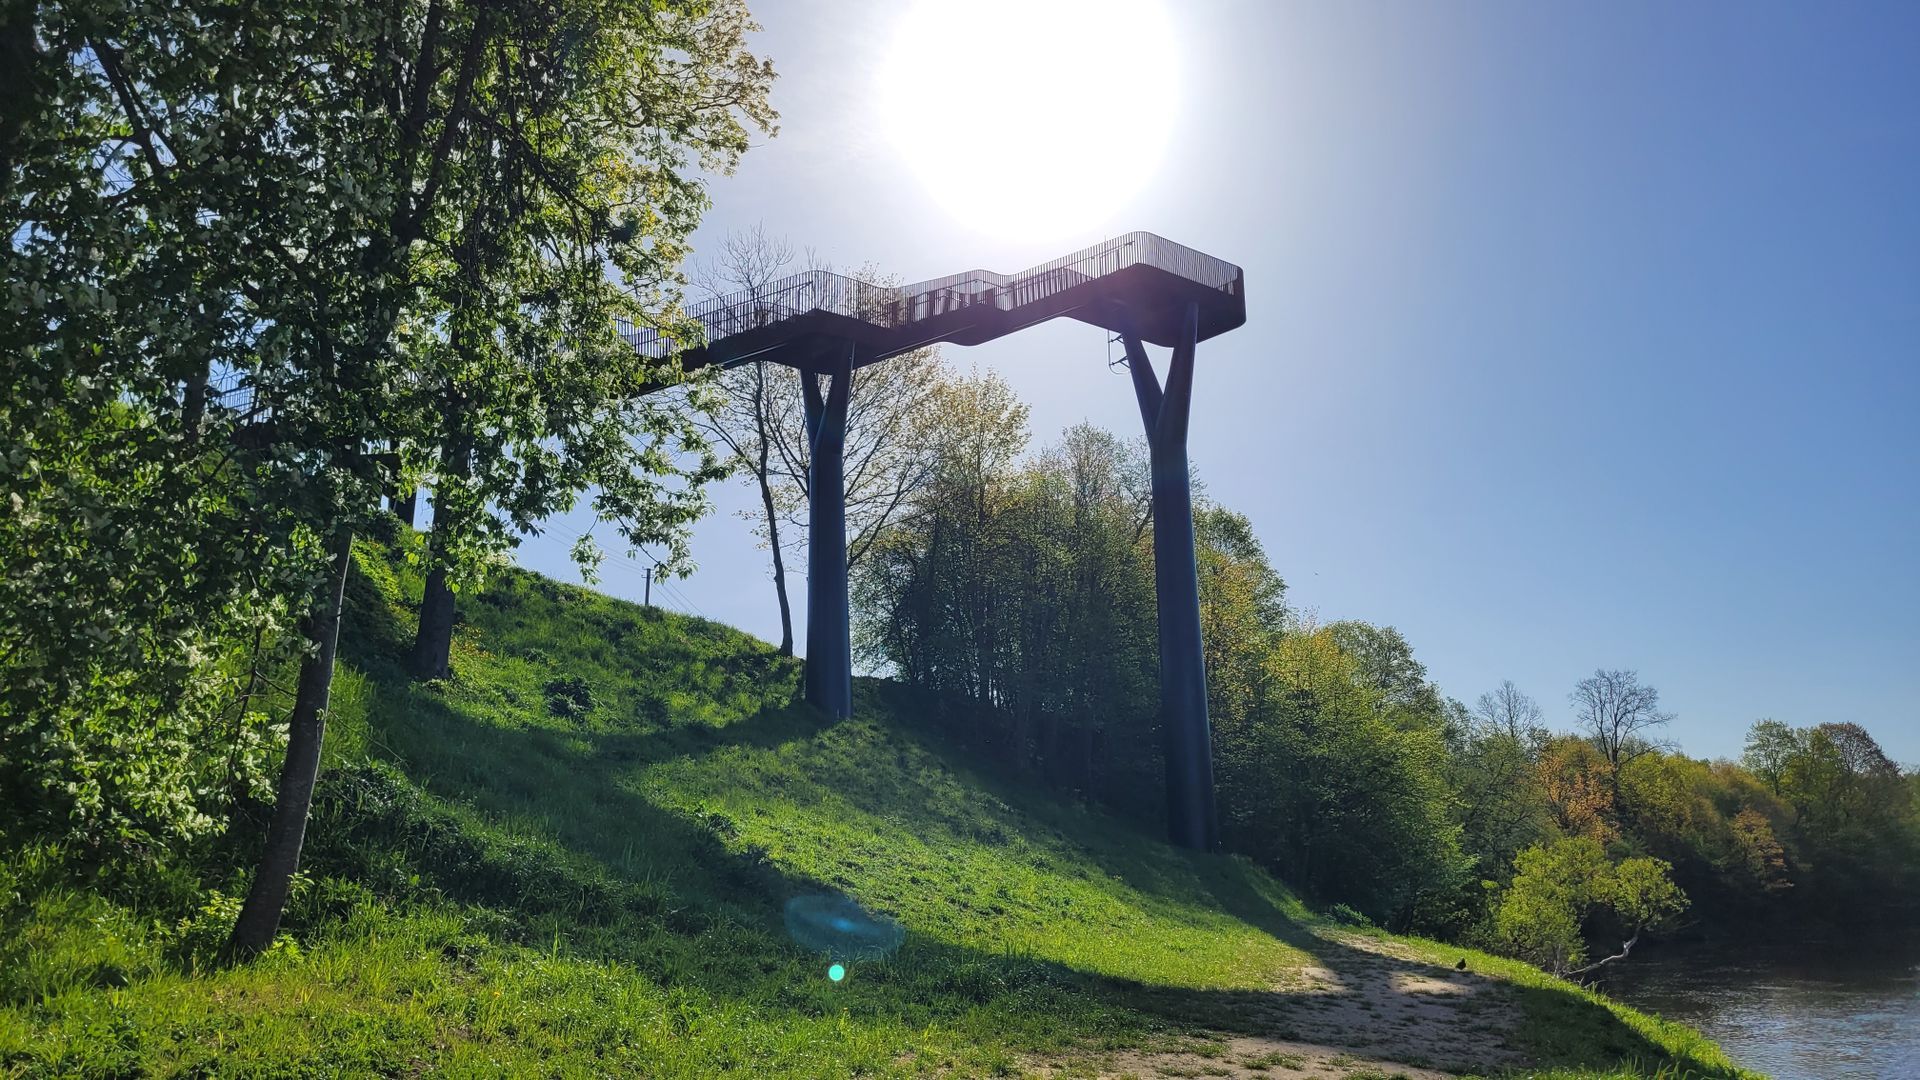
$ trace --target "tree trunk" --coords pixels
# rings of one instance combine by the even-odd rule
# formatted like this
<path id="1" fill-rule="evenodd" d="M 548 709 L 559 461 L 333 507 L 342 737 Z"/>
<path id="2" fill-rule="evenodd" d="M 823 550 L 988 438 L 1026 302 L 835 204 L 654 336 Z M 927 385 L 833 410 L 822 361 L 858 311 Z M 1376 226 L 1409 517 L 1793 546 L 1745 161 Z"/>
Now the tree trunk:
<path id="1" fill-rule="evenodd" d="M 208 371 L 204 366 L 186 380 L 184 392 L 181 420 L 183 436 L 189 445 L 197 444 L 200 439 L 209 388 Z"/>
<path id="2" fill-rule="evenodd" d="M 768 530 L 768 538 L 772 556 L 773 574 L 780 614 L 781 636 L 779 655 L 792 657 L 794 646 L 791 611 L 784 569 L 784 562 L 772 489 L 767 473 L 766 441 L 761 441 L 761 459 L 757 474 Z"/>
<path id="3" fill-rule="evenodd" d="M 771 446 L 768 425 L 768 389 L 766 383 L 766 367 L 763 361 L 754 367 L 754 414 L 758 460 L 754 471 L 761 497 L 773 563 L 773 576 L 780 613 L 781 633 L 779 655 L 792 657 L 794 645 L 791 610 L 784 570 L 784 559 L 779 532 L 779 522 L 769 470 Z"/>
<path id="4" fill-rule="evenodd" d="M 463 481 L 470 475 L 472 463 L 472 441 L 457 434 L 450 439 L 442 454 L 442 483 L 437 490 L 433 534 L 429 541 L 429 569 L 419 610 L 416 637 L 409 659 L 409 672 L 420 681 L 450 677 L 450 649 L 456 614 L 455 596 L 448 583 L 446 535 L 459 523 L 464 512 L 456 498 L 441 496 L 454 485 L 446 481 Z"/>
<path id="5" fill-rule="evenodd" d="M 1032 740 L 1032 716 L 1030 707 L 1026 701 L 1013 702 L 1008 710 L 1009 728 L 1008 763 L 1015 774 L 1026 774 L 1032 766 L 1030 747 Z"/>
<path id="6" fill-rule="evenodd" d="M 418 496 L 418 487 L 408 487 L 404 497 L 392 497 L 390 503 L 392 511 L 407 528 L 414 528 L 416 523 Z"/>
<path id="7" fill-rule="evenodd" d="M 327 595 L 307 619 L 307 637 L 315 651 L 303 662 L 289 724 L 289 742 L 259 867 L 224 952 L 229 959 L 248 959 L 266 949 L 276 935 L 289 892 L 291 877 L 297 870 L 319 765 L 346 584 L 352 561 L 353 529 L 339 526 L 334 545 L 332 574 Z"/>
<path id="8" fill-rule="evenodd" d="M 454 595 L 447 581 L 447 571 L 444 565 L 436 564 L 428 572 L 419 611 L 416 638 L 409 659 L 409 671 L 418 680 L 444 679 L 450 676 L 450 648 L 456 612 Z"/>
<path id="9" fill-rule="evenodd" d="M 1095 767 L 1097 736 L 1093 721 L 1089 718 L 1079 727 L 1079 760 L 1081 784 L 1081 791 L 1086 798 L 1095 797 Z"/>

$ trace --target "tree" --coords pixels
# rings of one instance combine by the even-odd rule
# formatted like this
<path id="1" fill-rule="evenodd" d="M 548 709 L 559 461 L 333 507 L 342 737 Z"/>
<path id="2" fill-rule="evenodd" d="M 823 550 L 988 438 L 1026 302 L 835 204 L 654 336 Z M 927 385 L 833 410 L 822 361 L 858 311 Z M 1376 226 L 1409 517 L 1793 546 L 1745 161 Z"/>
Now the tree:
<path id="1" fill-rule="evenodd" d="M 1840 766 L 1848 777 L 1872 783 L 1884 783 L 1898 777 L 1900 769 L 1885 753 L 1874 738 L 1860 725 L 1848 722 L 1838 723 L 1823 723 L 1814 729 L 1816 737 L 1831 746 Z"/>
<path id="2" fill-rule="evenodd" d="M 794 639 L 773 467 L 775 432 L 805 427 L 794 415 L 800 407 L 798 381 L 784 368 L 756 361 L 721 374 L 722 400 L 706 419 L 707 430 L 731 451 L 731 465 L 751 472 L 762 504 L 756 525 L 769 549 L 781 624 L 780 655 L 793 655 Z M 785 239 L 769 237 L 760 225 L 727 235 L 716 263 L 705 270 L 704 288 L 713 298 L 743 292 L 754 298 L 767 294 L 774 282 L 789 273 L 795 255 Z"/>
<path id="3" fill-rule="evenodd" d="M 723 6 L 707 14 L 658 24 L 647 50 L 660 70 L 643 75 L 630 62 L 608 63 L 608 49 L 632 49 L 572 18 L 545 19 L 523 27 L 478 80 L 487 108 L 457 147 L 446 186 L 453 193 L 437 243 L 444 256 L 422 273 L 428 303 L 446 313 L 444 331 L 421 341 L 438 448 L 433 531 L 411 667 L 418 678 L 445 677 L 453 628 L 455 585 L 475 582 L 488 561 L 589 489 L 600 517 L 612 520 L 629 544 L 662 546 L 659 567 L 670 573 L 686 562 L 684 527 L 706 508 L 700 487 L 721 472 L 688 414 L 709 404 L 700 386 L 678 401 L 642 392 L 677 375 L 669 361 L 643 355 L 622 338 L 615 323 L 634 314 L 630 293 L 672 301 L 688 239 L 707 203 L 702 184 L 683 169 L 692 153 L 711 171 L 728 172 L 746 146 L 749 126 L 768 127 L 767 70 L 746 58 L 744 12 Z M 637 94 L 649 102 L 648 124 L 673 139 L 637 138 L 628 113 Z M 589 546 L 578 553 L 590 565 L 597 553 Z"/>
<path id="4" fill-rule="evenodd" d="M 1731 826 L 1735 837 L 1737 865 L 1760 891 L 1766 894 L 1774 894 L 1793 888 L 1787 872 L 1784 849 L 1767 817 L 1752 807 L 1744 807 L 1732 819 Z"/>
<path id="5" fill-rule="evenodd" d="M 1647 857 L 1630 857 L 1615 865 L 1603 899 L 1628 935 L 1618 952 L 1568 973 L 1574 975 L 1583 975 L 1628 957 L 1645 932 L 1666 925 L 1689 908 L 1689 900 L 1670 878 L 1671 865 L 1661 860 Z"/>
<path id="6" fill-rule="evenodd" d="M 1780 794 L 1782 781 L 1790 761 L 1802 748 L 1796 733 L 1789 725 L 1775 720 L 1767 719 L 1756 722 L 1748 733 L 1742 760 L 1747 769 L 1764 781 L 1775 796 Z"/>
<path id="7" fill-rule="evenodd" d="M 1547 740 L 1538 705 L 1509 680 L 1479 698 L 1462 731 L 1454 733 L 1450 760 L 1466 849 L 1476 857 L 1482 878 L 1504 877 L 1518 852 L 1541 838 L 1550 824 L 1549 800 L 1536 767 L 1536 752 Z"/>
<path id="8" fill-rule="evenodd" d="M 158 431 L 150 466 L 183 488 L 196 478 L 226 492 L 224 530 L 192 539 L 209 551 L 255 550 L 252 565 L 222 556 L 186 564 L 181 579 L 210 578 L 209 597 L 250 589 L 297 616 L 303 659 L 290 708 L 287 750 L 260 865 L 230 944 L 242 956 L 270 942 L 299 856 L 317 766 L 354 538 L 394 480 L 392 447 L 433 445 L 446 427 L 430 396 L 463 327 L 436 286 L 450 261 L 472 274 L 488 264 L 449 257 L 462 232 L 451 208 L 483 173 L 476 147 L 528 145 L 530 162 L 625 162 L 581 147 L 666 143 L 665 157 L 641 158 L 613 182 L 675 207 L 699 198 L 699 186 L 675 179 L 687 153 L 719 165 L 746 137 L 699 146 L 686 130 L 653 130 L 652 117 L 732 82 L 763 83 L 771 71 L 738 46 L 749 23 L 735 3 L 680 11 L 594 3 L 557 13 L 539 2 L 426 0 L 377 8 L 292 3 L 275 8 L 269 35 L 256 9 L 208 4 L 43 5 L 37 70 L 61 88 L 15 143 L 30 155 L 9 256 L 53 301 L 8 331 L 27 349 L 23 377 L 87 392 L 64 417 L 97 431 L 115 414 Z M 598 110 L 587 125 L 513 127 L 539 111 L 519 106 L 565 87 L 512 82 L 534 68 L 584 78 Z M 660 319 L 662 297 L 619 295 L 604 308 L 636 322 Z M 706 37 L 735 44 L 708 58 L 714 79 L 693 78 L 681 63 Z M 173 495 L 147 527 L 221 523 L 219 515 L 172 514 Z M 613 325 L 584 318 L 570 326 L 612 340 Z M 85 328 L 99 332 L 80 352 L 60 342 Z M 577 260 L 575 270 L 601 283 L 606 267 Z M 770 117 L 761 98 L 741 110 L 750 119 Z M 78 302 L 97 314 L 91 327 L 69 310 Z M 521 295 L 501 303 L 544 306 L 547 298 Z M 142 559 L 166 557 L 155 539 Z M 593 208 L 551 206 L 560 216 Z"/>
<path id="9" fill-rule="evenodd" d="M 1543 712 L 1536 701 L 1517 687 L 1511 680 L 1504 680 L 1497 689 L 1480 695 L 1476 702 L 1473 716 L 1486 732 L 1500 734 L 1517 741 L 1536 742 L 1546 736 Z"/>
<path id="10" fill-rule="evenodd" d="M 9 506 L 0 518 L 0 768 L 18 827 L 83 839 L 104 858 L 215 829 L 232 797 L 251 794 L 273 746 L 251 678 L 287 634 L 323 556 L 318 538 L 290 510 L 284 465 L 258 453 L 264 408 L 226 395 L 211 376 L 246 369 L 281 343 L 255 304 L 279 268 L 272 231 L 249 228 L 261 205 L 285 215 L 310 206 L 311 157 L 299 161 L 299 195 L 275 195 L 294 171 L 288 155 L 262 145 L 261 132 L 290 133 L 316 89 L 293 78 L 305 54 L 312 11 L 295 7 L 281 35 L 257 33 L 247 9 L 74 2 L 11 7 L 7 19 L 10 74 L 27 93 L 4 110 L 6 275 L 13 300 L 0 324 L 0 411 Z"/>
<path id="11" fill-rule="evenodd" d="M 848 568 L 856 569 L 930 474 L 934 461 L 934 397 L 947 372 L 937 347 L 927 347 L 863 367 L 854 373 L 849 401 L 843 458 Z M 725 402 L 711 414 L 707 430 L 730 450 L 733 465 L 753 476 L 762 507 L 752 518 L 771 555 L 774 584 L 781 615 L 781 654 L 792 654 L 792 612 L 785 583 L 786 544 L 805 545 L 810 516 L 811 461 L 798 371 L 762 360 L 743 365 L 720 376 Z M 705 272 L 705 288 L 712 296 L 750 300 L 767 297 L 766 318 L 777 318 L 789 300 L 771 295 L 776 284 L 795 274 L 793 247 L 758 227 L 730 234 Z M 885 285 L 863 270 L 855 279 L 877 286 Z M 807 272 L 822 275 L 834 273 L 829 266 L 814 264 Z M 878 289 L 858 295 L 881 296 Z"/>
<path id="12" fill-rule="evenodd" d="M 1266 707 L 1273 689 L 1267 661 L 1285 627 L 1288 614 L 1284 603 L 1285 583 L 1269 563 L 1248 519 L 1243 515 L 1204 502 L 1195 507 L 1196 554 L 1210 718 L 1215 730 L 1249 722 Z"/>
<path id="13" fill-rule="evenodd" d="M 1571 736 L 1549 738 L 1535 756 L 1535 771 L 1549 812 L 1557 828 L 1565 835 L 1590 837 L 1605 844 L 1619 835 L 1613 786 L 1609 782 L 1608 763 L 1591 741 Z"/>
<path id="14" fill-rule="evenodd" d="M 1268 659 L 1275 689 L 1269 708 L 1246 724 L 1221 731 L 1218 768 L 1225 840 L 1319 897 L 1345 900 L 1380 921 L 1405 926 L 1418 918 L 1423 901 L 1455 893 L 1470 864 L 1460 847 L 1460 827 L 1453 819 L 1445 775 L 1445 745 L 1437 728 L 1401 726 L 1380 703 L 1381 692 L 1364 677 L 1360 662 L 1343 650 L 1330 630 L 1302 627 L 1280 637 Z"/>
<path id="15" fill-rule="evenodd" d="M 1581 932 L 1587 912 L 1604 894 L 1609 870 L 1604 848 L 1590 837 L 1567 837 L 1546 845 L 1533 845 L 1519 854 L 1514 876 L 1503 891 L 1495 909 L 1494 932 L 1503 951 L 1560 975 L 1584 961 L 1587 949 Z"/>
<path id="16" fill-rule="evenodd" d="M 1566 837 L 1544 846 L 1536 845 L 1520 853 L 1515 874 L 1496 907 L 1495 932 L 1504 950 L 1561 976 L 1579 976 L 1627 957 L 1646 931 L 1661 927 L 1686 909 L 1689 901 L 1671 881 L 1670 866 L 1661 860 L 1634 856 L 1612 865 L 1599 841 L 1590 837 Z M 1629 935 L 1618 952 L 1591 964 L 1581 964 L 1586 957 L 1585 924 L 1595 909 L 1606 909 Z"/>
<path id="17" fill-rule="evenodd" d="M 937 457 L 930 480 L 914 497 L 897 530 L 889 530 L 882 564 L 861 568 L 861 649 L 867 657 L 890 665 L 916 684 L 994 707 L 1006 691 L 1000 653 L 1009 600 L 997 564 L 1006 538 L 1004 512 L 1017 482 L 1012 466 L 1027 443 L 1027 409 L 998 377 L 990 373 L 944 383 L 933 400 L 931 421 L 939 432 Z"/>
<path id="18" fill-rule="evenodd" d="M 1730 871 L 1766 895 L 1778 894 L 1791 885 L 1791 901 L 1807 912 L 1854 921 L 1911 918 L 1920 881 L 1920 802 L 1916 802 L 1914 775 L 1897 767 L 1861 725 L 1841 722 L 1798 728 L 1766 719 L 1750 729 L 1743 759 L 1755 787 L 1729 824 L 1733 834 Z"/>
<path id="19" fill-rule="evenodd" d="M 1346 620 L 1328 624 L 1326 629 L 1358 665 L 1358 676 L 1364 684 L 1379 692 L 1379 706 L 1406 724 L 1438 724 L 1443 716 L 1442 702 L 1437 689 L 1427 679 L 1425 666 L 1414 658 L 1412 647 L 1398 630 L 1392 627 L 1381 627 L 1355 620 Z"/>
<path id="20" fill-rule="evenodd" d="M 1576 711 L 1576 723 L 1601 752 L 1608 764 L 1608 776 L 1616 805 L 1620 795 L 1620 770 L 1624 764 L 1643 754 L 1665 747 L 1654 735 L 1673 719 L 1673 715 L 1658 710 L 1658 690 L 1640 684 L 1634 671 L 1602 669 L 1578 684 L 1570 696 Z"/>
<path id="21" fill-rule="evenodd" d="M 1055 529 L 1045 540 L 1062 582 L 1059 589 L 1063 599 L 1056 632 L 1046 633 L 1044 619 L 1027 617 L 1029 648 L 1055 667 L 1047 679 L 1061 690 L 1045 720 L 1044 764 L 1054 765 L 1055 780 L 1110 802 L 1139 809 L 1157 805 L 1162 778 L 1150 766 L 1158 741 L 1154 701 L 1157 654 L 1150 548 L 1146 538 L 1151 502 L 1145 447 L 1084 423 L 1071 427 L 1029 467 L 1029 496 L 1056 500 L 1057 509 L 1046 517 Z M 1043 601 L 1022 590 L 1016 594 L 1023 606 Z M 1071 732 L 1072 755 L 1062 749 L 1060 731 Z M 1039 668 L 1031 655 L 1022 658 L 1029 668 Z"/>

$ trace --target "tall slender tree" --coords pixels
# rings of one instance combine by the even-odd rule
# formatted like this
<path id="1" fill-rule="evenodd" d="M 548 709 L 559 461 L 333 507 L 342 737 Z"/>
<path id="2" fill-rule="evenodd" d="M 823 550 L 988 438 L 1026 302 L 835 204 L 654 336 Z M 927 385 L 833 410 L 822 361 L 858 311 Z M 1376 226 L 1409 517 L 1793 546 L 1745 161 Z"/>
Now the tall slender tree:
<path id="1" fill-rule="evenodd" d="M 707 416 L 706 429 L 731 452 L 730 464 L 751 474 L 760 501 L 757 512 L 741 512 L 751 520 L 768 549 L 781 626 L 780 655 L 792 656 L 794 647 L 792 618 L 774 468 L 775 431 L 792 429 L 801 386 L 786 369 L 764 363 L 750 363 L 720 375 L 721 403 Z M 766 298 L 774 282 L 791 273 L 795 251 L 785 239 L 769 236 L 761 225 L 727 235 L 715 260 L 703 269 L 701 285 L 712 299 L 743 294 L 749 298 Z M 773 319 L 777 313 L 770 307 L 759 318 Z"/>
<path id="2" fill-rule="evenodd" d="M 939 351 L 929 346 L 855 371 L 848 406 L 843 462 L 847 564 L 857 569 L 888 525 L 902 513 L 914 493 L 929 480 L 938 450 L 934 443 L 936 394 L 947 377 Z M 713 412 L 707 431 L 730 450 L 732 466 L 751 475 L 759 497 L 759 509 L 745 514 L 770 551 L 772 576 L 781 619 L 781 653 L 791 655 L 794 635 L 786 579 L 788 550 L 806 551 L 810 511 L 811 443 L 804 417 L 802 382 L 795 369 L 755 361 L 721 375 L 724 403 Z M 730 234 L 702 275 L 709 295 L 760 303 L 752 318 L 776 318 L 790 306 L 814 301 L 808 290 L 776 295 L 777 286 L 799 270 L 792 245 L 757 226 Z M 832 268 L 809 257 L 809 273 L 832 274 Z M 856 280 L 881 285 L 869 270 L 855 273 Z"/>

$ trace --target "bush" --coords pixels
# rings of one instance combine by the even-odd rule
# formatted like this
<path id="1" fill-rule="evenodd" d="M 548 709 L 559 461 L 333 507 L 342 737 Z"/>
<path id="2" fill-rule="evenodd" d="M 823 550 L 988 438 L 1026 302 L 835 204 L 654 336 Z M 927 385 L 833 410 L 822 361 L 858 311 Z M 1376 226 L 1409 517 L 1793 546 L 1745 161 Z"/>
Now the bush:
<path id="1" fill-rule="evenodd" d="M 1327 910 L 1328 916 L 1337 922 L 1347 925 L 1365 928 L 1370 928 L 1374 926 L 1374 922 L 1367 915 L 1344 903 L 1337 903 Z"/>
<path id="2" fill-rule="evenodd" d="M 550 713 L 558 717 L 577 720 L 585 717 L 594 707 L 592 691 L 583 678 L 576 676 L 568 676 L 551 680 L 544 687 L 547 698 L 547 707 Z"/>

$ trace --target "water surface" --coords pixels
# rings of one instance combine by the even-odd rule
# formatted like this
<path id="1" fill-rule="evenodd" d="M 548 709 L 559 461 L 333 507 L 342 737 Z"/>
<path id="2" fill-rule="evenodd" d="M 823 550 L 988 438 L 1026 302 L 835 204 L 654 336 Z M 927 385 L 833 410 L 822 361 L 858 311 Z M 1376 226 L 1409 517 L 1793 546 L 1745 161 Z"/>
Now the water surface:
<path id="1" fill-rule="evenodd" d="M 1653 946 L 1616 965 L 1600 987 L 1617 999 L 1694 1026 L 1718 1042 L 1741 1065 L 1783 1080 L 1920 1080 L 1920 939 L 1904 943 L 1877 942 L 1867 947 L 1805 943 L 1755 948 Z"/>

